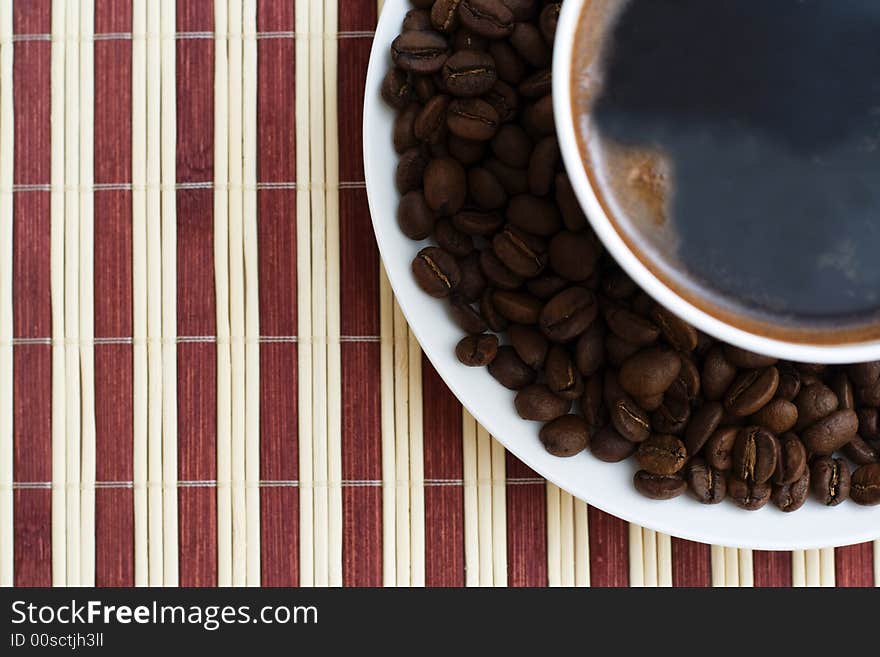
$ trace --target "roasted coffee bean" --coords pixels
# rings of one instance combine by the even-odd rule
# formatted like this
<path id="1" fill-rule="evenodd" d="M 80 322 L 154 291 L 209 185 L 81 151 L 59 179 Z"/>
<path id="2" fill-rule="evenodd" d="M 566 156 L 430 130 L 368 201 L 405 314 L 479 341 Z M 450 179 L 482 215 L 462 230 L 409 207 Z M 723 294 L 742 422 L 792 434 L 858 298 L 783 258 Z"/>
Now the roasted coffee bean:
<path id="1" fill-rule="evenodd" d="M 479 313 L 466 301 L 460 298 L 455 297 L 451 300 L 450 307 L 450 311 L 453 318 L 462 330 L 468 334 L 480 334 L 488 331 L 488 325 Z"/>
<path id="2" fill-rule="evenodd" d="M 693 415 L 685 431 L 685 444 L 689 455 L 694 455 L 700 452 L 718 428 L 723 415 L 723 406 L 717 402 L 707 402 Z"/>
<path id="3" fill-rule="evenodd" d="M 552 345 L 548 352 L 545 363 L 545 376 L 548 387 L 556 394 L 565 399 L 574 400 L 582 396 L 584 389 L 584 384 L 582 376 L 576 369 L 568 351 L 560 345 Z"/>
<path id="4" fill-rule="evenodd" d="M 533 147 L 532 141 L 521 127 L 515 124 L 502 125 L 490 144 L 492 151 L 498 160 L 507 165 L 514 168 L 523 169 L 528 166 Z"/>
<path id="5" fill-rule="evenodd" d="M 777 463 L 773 478 L 775 484 L 789 484 L 799 479 L 807 466 L 807 456 L 805 447 L 798 437 L 791 433 L 785 433 L 778 438 L 778 446 Z"/>
<path id="6" fill-rule="evenodd" d="M 472 50 L 462 50 L 453 54 L 446 60 L 442 71 L 444 86 L 453 96 L 469 98 L 479 96 L 489 91 L 494 85 L 498 78 L 494 60 L 488 53 Z"/>
<path id="7" fill-rule="evenodd" d="M 474 248 L 473 239 L 468 235 L 456 229 L 450 221 L 444 219 L 436 223 L 433 236 L 439 246 L 453 255 L 459 258 L 463 258 L 474 252 Z"/>
<path id="8" fill-rule="evenodd" d="M 614 429 L 610 426 L 605 426 L 592 436 L 590 448 L 593 455 L 601 461 L 611 463 L 616 463 L 625 460 L 634 454 L 638 446 L 634 443 L 627 440 Z"/>
<path id="9" fill-rule="evenodd" d="M 486 287 L 486 281 L 479 265 L 479 256 L 474 252 L 467 256 L 458 260 L 459 267 L 461 271 L 461 279 L 456 291 L 461 298 L 469 302 L 475 302 L 479 301 Z"/>
<path id="10" fill-rule="evenodd" d="M 523 285 L 523 279 L 511 271 L 498 258 L 491 249 L 485 249 L 480 252 L 480 265 L 483 272 L 489 282 L 496 287 L 506 290 L 517 290 Z"/>
<path id="11" fill-rule="evenodd" d="M 500 39 L 508 36 L 512 33 L 515 23 L 513 14 L 501 0 L 462 0 L 459 7 L 460 20 L 464 27 L 475 33 L 491 39 Z"/>
<path id="12" fill-rule="evenodd" d="M 650 473 L 660 475 L 672 475 L 678 472 L 683 467 L 687 460 L 687 453 L 684 443 L 674 436 L 661 434 L 654 434 L 639 446 L 636 457 L 640 468 Z"/>
<path id="13" fill-rule="evenodd" d="M 609 408 L 615 404 L 619 399 L 627 394 L 620 385 L 617 371 L 610 369 L 605 370 L 602 375 L 603 383 L 603 399 L 605 403 Z"/>
<path id="14" fill-rule="evenodd" d="M 527 420 L 543 422 L 549 422 L 568 413 L 571 406 L 571 400 L 563 399 L 552 392 L 545 384 L 533 384 L 519 391 L 515 398 L 515 407 L 520 417 Z"/>
<path id="15" fill-rule="evenodd" d="M 483 51 L 487 50 L 490 41 L 484 37 L 463 29 L 457 29 L 452 36 L 452 47 L 454 51 L 465 50 L 476 50 Z"/>
<path id="16" fill-rule="evenodd" d="M 864 363 L 854 364 L 847 366 L 846 371 L 853 385 L 857 387 L 865 387 L 874 384 L 880 377 L 880 361 L 873 361 Z"/>
<path id="17" fill-rule="evenodd" d="M 666 341 L 674 348 L 680 351 L 687 352 L 693 351 L 697 345 L 698 338 L 696 329 L 667 309 L 657 305 L 651 314 L 651 320 L 660 330 Z"/>
<path id="18" fill-rule="evenodd" d="M 656 395 L 642 396 L 635 397 L 635 401 L 645 410 L 650 413 L 658 410 L 662 406 L 664 398 L 664 394 L 660 394 Z"/>
<path id="19" fill-rule="evenodd" d="M 556 29 L 562 2 L 551 2 L 545 6 L 540 15 L 539 20 L 540 29 L 547 42 L 552 44 L 555 38 Z"/>
<path id="20" fill-rule="evenodd" d="M 838 399 L 831 389 L 821 383 L 802 387 L 794 402 L 798 411 L 798 420 L 795 426 L 795 431 L 800 431 L 838 409 Z"/>
<path id="21" fill-rule="evenodd" d="M 498 348 L 496 356 L 488 367 L 489 373 L 505 387 L 512 390 L 520 390 L 533 383 L 536 378 L 536 372 L 530 368 L 521 360 L 512 347 L 508 346 L 503 346 Z"/>
<path id="22" fill-rule="evenodd" d="M 610 330 L 619 337 L 625 341 L 635 345 L 644 346 L 650 345 L 656 342 L 660 333 L 658 327 L 640 315 L 626 308 L 613 304 L 608 304 L 603 310 L 603 314 Z"/>
<path id="23" fill-rule="evenodd" d="M 411 104 L 398 114 L 395 120 L 393 131 L 393 140 L 395 151 L 400 154 L 412 148 L 418 147 L 420 140 L 416 137 L 414 128 L 416 119 L 421 110 L 419 104 Z"/>
<path id="24" fill-rule="evenodd" d="M 826 506 L 835 506 L 846 500 L 850 496 L 851 486 L 851 479 L 849 467 L 846 462 L 841 459 L 835 459 L 829 456 L 821 456 L 814 461 L 810 469 L 810 480 L 811 488 L 815 496 Z"/>
<path id="25" fill-rule="evenodd" d="M 777 367 L 780 376 L 780 380 L 776 395 L 779 398 L 790 402 L 794 402 L 801 389 L 801 379 L 799 371 L 792 365 L 788 363 L 780 363 Z"/>
<path id="26" fill-rule="evenodd" d="M 408 106 L 413 99 L 413 90 L 410 84 L 406 71 L 398 68 L 393 68 L 386 74 L 381 87 L 381 95 L 387 104 L 397 109 L 402 109 Z"/>
<path id="27" fill-rule="evenodd" d="M 555 170 L 561 157 L 557 139 L 552 136 L 540 140 L 535 146 L 530 158 L 528 169 L 528 183 L 530 193 L 536 196 L 546 196 L 551 191 L 555 175 Z"/>
<path id="28" fill-rule="evenodd" d="M 498 258 L 514 273 L 524 278 L 532 278 L 540 274 L 547 264 L 546 243 L 540 238 L 529 234 L 512 225 L 508 225 L 492 239 L 492 248 Z"/>
<path id="29" fill-rule="evenodd" d="M 511 344 L 521 359 L 531 368 L 537 370 L 542 368 L 546 359 L 549 347 L 549 342 L 541 332 L 533 326 L 515 324 L 510 327 L 508 334 Z"/>
<path id="30" fill-rule="evenodd" d="M 525 78 L 520 84 L 518 88 L 519 93 L 523 96 L 530 99 L 543 97 L 552 92 L 552 69 L 546 68 L 534 73 Z M 556 137 L 548 137 L 552 140 Z"/>
<path id="31" fill-rule="evenodd" d="M 862 437 L 868 440 L 876 440 L 880 439 L 880 411 L 874 408 L 862 408 L 857 410 L 857 414 L 859 422 L 859 432 Z"/>
<path id="32" fill-rule="evenodd" d="M 549 66 L 551 58 L 551 52 L 537 27 L 531 23 L 517 22 L 508 39 L 513 47 L 528 64 L 539 69 Z"/>
<path id="33" fill-rule="evenodd" d="M 766 483 L 745 482 L 734 476 L 728 476 L 727 491 L 729 497 L 741 508 L 752 511 L 757 510 L 766 505 L 770 498 L 772 490 L 770 485 Z"/>
<path id="34" fill-rule="evenodd" d="M 555 133 L 554 111 L 553 109 L 552 96 L 549 94 L 539 100 L 526 106 L 523 117 L 524 125 L 528 126 L 535 135 L 541 137 L 551 135 Z"/>
<path id="35" fill-rule="evenodd" d="M 542 443 L 547 451 L 555 456 L 566 457 L 574 456 L 588 447 L 589 443 L 589 428 L 582 417 L 575 415 L 564 415 L 547 424 L 542 428 L 539 434 Z"/>
<path id="36" fill-rule="evenodd" d="M 550 242 L 549 249 L 550 264 L 556 273 L 572 282 L 581 282 L 587 280 L 594 272 L 601 253 L 596 240 L 586 233 L 574 233 L 567 231 L 559 231 Z"/>
<path id="37" fill-rule="evenodd" d="M 557 233 L 561 225 L 559 214 L 555 206 L 551 203 L 543 199 L 528 195 L 519 195 L 511 199 L 507 212 L 508 221 L 514 225 L 532 234 L 540 236 L 551 236 Z"/>
<path id="38" fill-rule="evenodd" d="M 412 264 L 412 270 L 416 280 L 420 287 L 431 296 L 438 298 L 449 296 L 456 288 L 460 281 L 461 273 L 455 258 L 443 249 L 435 247 L 426 247 L 419 252 Z"/>
<path id="39" fill-rule="evenodd" d="M 690 491 L 697 500 L 704 504 L 717 504 L 725 499 L 727 492 L 727 477 L 723 472 L 713 469 L 703 458 L 695 457 L 685 466 L 685 477 Z"/>
<path id="40" fill-rule="evenodd" d="M 424 189 L 426 201 L 431 209 L 441 216 L 450 216 L 456 213 L 463 207 L 467 191 L 466 172 L 459 162 L 452 158 L 433 159 L 428 165 L 424 174 Z"/>
<path id="41" fill-rule="evenodd" d="M 493 300 L 494 290 L 487 287 L 481 296 L 479 305 L 481 314 L 486 321 L 492 331 L 499 332 L 506 330 L 509 324 L 505 318 L 495 309 Z"/>
<path id="42" fill-rule="evenodd" d="M 645 441 L 651 436 L 651 424 L 647 413 L 642 409 L 628 396 L 622 396 L 610 407 L 610 417 L 612 424 L 618 433 L 627 440 L 633 443 L 640 443 Z"/>
<path id="43" fill-rule="evenodd" d="M 478 163 L 483 159 L 486 150 L 486 146 L 484 142 L 465 139 L 456 135 L 450 135 L 447 143 L 449 154 L 463 165 L 468 166 Z"/>
<path id="44" fill-rule="evenodd" d="M 843 453 L 856 465 L 865 465 L 880 461 L 880 455 L 878 455 L 878 451 L 860 436 L 856 435 L 853 439 L 842 448 Z"/>
<path id="45" fill-rule="evenodd" d="M 841 448 L 853 438 L 858 430 L 858 419 L 856 414 L 852 409 L 836 411 L 818 421 L 803 431 L 801 437 L 805 446 L 812 454 L 829 455 Z"/>
<path id="46" fill-rule="evenodd" d="M 527 281 L 526 286 L 529 292 L 541 299 L 548 300 L 569 286 L 568 281 L 554 274 L 546 272 L 538 277 Z"/>
<path id="47" fill-rule="evenodd" d="M 661 347 L 650 347 L 639 352 L 628 359 L 621 368 L 619 378 L 621 387 L 627 392 L 637 398 L 662 395 L 676 379 L 681 369 L 681 361 L 675 351 Z"/>
<path id="48" fill-rule="evenodd" d="M 494 107 L 484 100 L 477 98 L 457 98 L 450 103 L 447 115 L 447 124 L 450 131 L 457 136 L 467 139 L 478 141 L 488 141 L 495 135 L 500 124 L 500 117 Z"/>
<path id="49" fill-rule="evenodd" d="M 421 189 L 422 187 L 425 170 L 428 165 L 429 159 L 425 152 L 421 148 L 412 148 L 401 154 L 396 171 L 396 186 L 401 195 L 404 195 L 411 191 Z"/>
<path id="50" fill-rule="evenodd" d="M 638 287 L 626 273 L 616 267 L 611 270 L 604 272 L 602 280 L 602 291 L 604 295 L 610 299 L 618 301 L 623 301 L 632 297 L 638 292 Z"/>
<path id="51" fill-rule="evenodd" d="M 723 349 L 719 344 L 709 350 L 704 361 L 701 379 L 704 395 L 707 399 L 715 401 L 722 399 L 736 377 L 737 373 L 736 367 L 726 360 L 723 353 Z"/>
<path id="52" fill-rule="evenodd" d="M 567 342 L 576 338 L 584 332 L 594 320 L 598 312 L 597 302 L 594 295 L 588 290 L 578 287 L 571 287 L 553 297 L 541 310 L 538 324 L 540 329 L 552 342 Z"/>
<path id="53" fill-rule="evenodd" d="M 776 469 L 779 446 L 774 435 L 762 427 L 750 426 L 739 430 L 733 451 L 733 474 L 745 482 L 763 483 L 769 481 Z"/>
<path id="54" fill-rule="evenodd" d="M 584 388 L 584 393 L 581 399 L 581 412 L 591 430 L 594 431 L 607 424 L 607 416 L 606 409 L 603 398 L 603 378 L 600 374 L 596 374 L 586 380 Z"/>
<path id="55" fill-rule="evenodd" d="M 393 41 L 391 48 L 392 61 L 401 69 L 419 74 L 433 73 L 439 71 L 443 66 L 449 54 L 449 48 L 447 40 L 439 33 L 432 31 L 405 31 Z"/>
<path id="56" fill-rule="evenodd" d="M 715 431 L 709 439 L 705 447 L 705 456 L 710 465 L 717 470 L 726 471 L 731 470 L 733 466 L 733 449 L 736 442 L 739 431 L 738 427 L 724 427 Z"/>
<path id="57" fill-rule="evenodd" d="M 415 8 L 420 9 L 430 9 L 434 3 L 435 0 L 410 0 L 410 2 Z"/>
<path id="58" fill-rule="evenodd" d="M 725 410 L 735 417 L 744 417 L 760 411 L 774 396 L 779 382 L 778 370 L 771 366 L 763 369 L 748 370 L 739 375 L 730 386 L 724 398 L 724 404 Z"/>
<path id="59" fill-rule="evenodd" d="M 810 489 L 810 471 L 805 468 L 799 478 L 793 482 L 782 484 L 774 484 L 771 499 L 776 507 L 785 512 L 792 512 L 798 510 L 805 502 L 809 495 Z"/>
<path id="60" fill-rule="evenodd" d="M 565 226 L 568 230 L 577 231 L 584 229 L 587 225 L 587 219 L 581 207 L 568 177 L 565 173 L 558 173 L 555 179 L 555 199 L 562 217 Z"/>
<path id="61" fill-rule="evenodd" d="M 683 478 L 677 475 L 671 476 L 666 476 L 654 474 L 640 469 L 634 476 L 634 485 L 637 491 L 644 496 L 656 500 L 666 500 L 675 498 L 682 494 L 687 488 L 687 483 Z"/>
<path id="62" fill-rule="evenodd" d="M 465 209 L 455 214 L 451 220 L 456 229 L 468 235 L 485 237 L 494 234 L 501 224 L 503 220 L 499 214 L 494 212 L 487 212 Z"/>
<path id="63" fill-rule="evenodd" d="M 433 231 L 436 219 L 433 211 L 429 208 L 422 191 L 411 191 L 403 196 L 400 201 L 397 214 L 398 224 L 402 232 L 412 240 L 423 240 L 430 236 Z"/>
<path id="64" fill-rule="evenodd" d="M 605 362 L 604 343 L 604 329 L 601 323 L 593 322 L 590 326 L 578 339 L 575 349 L 575 362 L 580 372 L 585 376 L 592 376 Z"/>
<path id="65" fill-rule="evenodd" d="M 416 30 L 414 31 L 431 30 L 433 27 L 431 17 L 431 12 L 425 9 L 413 9 L 407 12 L 402 25 L 402 30 L 407 31 Z"/>
<path id="66" fill-rule="evenodd" d="M 874 463 L 863 465 L 854 472 L 851 479 L 851 490 L 850 495 L 852 500 L 858 504 L 863 505 L 876 505 L 880 504 L 880 464 Z"/>
<path id="67" fill-rule="evenodd" d="M 483 367 L 489 365 L 494 359 L 498 350 L 498 341 L 496 336 L 492 335 L 472 335 L 464 338 L 460 341 L 456 347 L 456 354 L 460 362 L 469 367 Z"/>
<path id="68" fill-rule="evenodd" d="M 686 396 L 678 394 L 671 394 L 672 386 L 663 396 L 662 404 L 651 414 L 651 424 L 655 431 L 667 434 L 682 435 L 690 419 L 691 407 Z"/>
<path id="69" fill-rule="evenodd" d="M 432 76 L 428 75 L 413 75 L 411 82 L 416 98 L 420 103 L 425 104 L 437 94 L 437 89 Z"/>
<path id="70" fill-rule="evenodd" d="M 860 403 L 866 406 L 872 407 L 876 407 L 880 406 L 880 379 L 872 384 L 858 389 L 858 398 Z"/>
<path id="71" fill-rule="evenodd" d="M 792 403 L 783 399 L 776 398 L 772 400 L 751 417 L 753 422 L 766 428 L 775 434 L 779 435 L 792 429 L 795 425 L 797 421 L 797 407 Z"/>
<path id="72" fill-rule="evenodd" d="M 492 172 L 482 167 L 471 168 L 468 174 L 468 189 L 474 202 L 481 208 L 485 210 L 499 210 L 507 204 L 507 195 L 503 186 Z"/>
<path id="73" fill-rule="evenodd" d="M 520 195 L 524 193 L 528 190 L 528 182 L 527 171 L 524 169 L 517 169 L 510 167 L 495 158 L 490 158 L 484 162 L 484 166 L 495 175 L 504 188 L 505 192 L 511 197 Z"/>
<path id="74" fill-rule="evenodd" d="M 517 93 L 510 85 L 500 79 L 482 98 L 491 105 L 496 111 L 502 124 L 508 123 L 516 118 L 519 106 L 519 101 Z"/>
<path id="75" fill-rule="evenodd" d="M 845 373 L 841 371 L 834 373 L 829 381 L 829 386 L 838 398 L 838 408 L 842 410 L 855 408 L 855 403 L 853 389 L 849 379 Z"/>
<path id="76" fill-rule="evenodd" d="M 506 40 L 500 41 L 491 41 L 488 47 L 488 52 L 496 63 L 496 70 L 500 81 L 508 86 L 511 94 L 517 95 L 516 89 L 525 78 L 527 74 L 527 65 L 518 54 Z M 517 106 L 519 101 L 517 97 Z"/>
<path id="77" fill-rule="evenodd" d="M 688 399 L 694 400 L 700 396 L 701 390 L 701 379 L 699 371 L 694 360 L 683 353 L 680 353 L 681 367 L 677 380 L 682 386 Z"/>
<path id="78" fill-rule="evenodd" d="M 776 364 L 777 359 L 748 351 L 732 345 L 724 344 L 723 349 L 725 359 L 736 367 L 744 369 L 754 369 L 765 368 Z"/>
<path id="79" fill-rule="evenodd" d="M 458 10 L 461 0 L 436 0 L 434 3 L 430 13 L 430 20 L 433 27 L 439 31 L 447 34 L 454 31 L 458 26 Z"/>
<path id="80" fill-rule="evenodd" d="M 503 0 L 504 3 L 512 13 L 516 21 L 525 21 L 533 19 L 540 4 L 539 0 Z"/>
<path id="81" fill-rule="evenodd" d="M 496 290 L 493 296 L 494 306 L 499 313 L 508 320 L 513 323 L 531 325 L 537 323 L 543 304 L 537 299 L 526 293 L 503 290 Z"/>
<path id="82" fill-rule="evenodd" d="M 413 131 L 416 138 L 429 144 L 438 144 L 445 139 L 447 132 L 446 120 L 447 112 L 451 99 L 448 95 L 437 95 L 430 99 L 419 112 L 414 122 Z"/>

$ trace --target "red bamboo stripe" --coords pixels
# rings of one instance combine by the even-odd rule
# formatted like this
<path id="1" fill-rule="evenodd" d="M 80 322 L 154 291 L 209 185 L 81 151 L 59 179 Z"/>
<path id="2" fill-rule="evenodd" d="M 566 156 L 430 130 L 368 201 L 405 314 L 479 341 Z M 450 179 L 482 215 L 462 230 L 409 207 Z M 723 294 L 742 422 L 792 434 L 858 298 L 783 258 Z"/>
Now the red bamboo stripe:
<path id="1" fill-rule="evenodd" d="M 864 543 L 855 545 L 835 549 L 836 586 L 841 587 L 870 587 L 874 585 L 873 543 Z"/>
<path id="2" fill-rule="evenodd" d="M 186 189 L 177 192 L 178 335 L 216 335 L 213 238 L 213 191 L 209 189 Z M 177 182 L 213 182 L 214 41 L 209 39 L 177 41 Z M 179 479 L 184 480 L 214 480 L 216 476 L 216 346 L 210 342 L 178 345 L 178 435 Z M 214 586 L 217 578 L 216 488 L 183 488 L 179 490 L 179 564 L 180 584 L 186 586 Z M 199 0 L 177 1 L 176 30 L 181 31 L 213 31 L 213 3 Z"/>
<path id="3" fill-rule="evenodd" d="M 754 583 L 756 587 L 790 587 L 792 583 L 792 571 L 791 552 L 786 552 L 753 551 Z"/>
<path id="4" fill-rule="evenodd" d="M 591 584 L 596 587 L 625 587 L 629 585 L 628 546 L 628 523 L 593 507 L 589 507 L 590 556 L 591 562 Z"/>
<path id="5" fill-rule="evenodd" d="M 50 276 L 49 271 L 50 236 L 49 195 L 41 192 L 22 192 L 14 195 L 13 286 L 14 335 L 18 337 L 45 338 L 51 334 Z M 14 183 L 19 184 L 48 184 L 50 180 L 50 44 L 46 42 L 17 42 L 14 48 L 13 94 L 15 119 L 15 144 Z M 15 480 L 21 482 L 45 482 L 51 480 L 51 348 L 47 345 L 19 345 L 14 348 L 14 459 L 13 468 Z M 51 584 L 51 491 L 46 489 L 21 489 L 14 492 L 14 576 L 16 586 L 46 586 Z M 14 3 L 13 30 L 18 35 L 50 32 L 49 0 L 27 3 Z"/>
<path id="6" fill-rule="evenodd" d="M 546 486 L 537 483 L 524 485 L 508 485 L 506 490 L 507 518 L 508 585 L 514 587 L 535 587 L 546 586 L 548 581 L 547 566 L 547 547 Z M 527 479 L 538 478 L 537 474 L 507 451 L 506 456 L 506 478 L 511 479 Z"/>
<path id="7" fill-rule="evenodd" d="M 426 486 L 425 493 L 425 554 L 426 585 L 430 587 L 455 587 L 464 585 L 464 522 L 463 489 L 460 485 Z M 462 431 L 462 407 L 440 378 L 427 358 L 423 357 L 422 364 L 425 478 L 429 480 L 460 481 L 463 476 Z"/>
<path id="8" fill-rule="evenodd" d="M 131 337 L 132 333 L 132 238 L 131 234 L 132 200 L 130 191 L 102 191 L 94 197 L 94 274 L 95 336 L 99 338 Z M 131 175 L 131 42 L 127 40 L 95 41 L 94 48 L 94 181 L 99 184 L 130 182 Z M 101 482 L 124 482 L 133 480 L 133 349 L 131 345 L 115 344 L 97 347 L 95 357 L 96 477 Z M 129 488 L 98 488 L 95 493 L 96 535 L 96 585 L 101 586 L 131 586 L 134 582 L 134 523 L 133 490 Z M 100 0 L 95 5 L 95 33 L 131 32 L 131 3 Z"/>
<path id="9" fill-rule="evenodd" d="M 258 220 L 260 303 L 260 330 L 265 336 L 292 336 L 297 334 L 296 217 L 296 190 L 275 189 L 258 191 Z M 291 182 L 296 180 L 295 103 L 295 43 L 289 39 L 258 40 L 258 96 L 257 100 L 258 178 L 259 182 Z M 261 480 L 292 483 L 298 477 L 297 346 L 294 342 L 261 345 Z M 299 490 L 294 485 L 264 487 L 261 491 L 261 546 L 262 582 L 264 586 L 296 586 L 299 582 Z M 291 32 L 295 30 L 294 4 L 260 0 L 257 7 L 258 31 L 263 32 Z"/>
<path id="10" fill-rule="evenodd" d="M 677 587 L 706 587 L 711 586 L 711 549 L 709 545 L 676 538 L 672 538 L 673 560 L 673 585 Z"/>

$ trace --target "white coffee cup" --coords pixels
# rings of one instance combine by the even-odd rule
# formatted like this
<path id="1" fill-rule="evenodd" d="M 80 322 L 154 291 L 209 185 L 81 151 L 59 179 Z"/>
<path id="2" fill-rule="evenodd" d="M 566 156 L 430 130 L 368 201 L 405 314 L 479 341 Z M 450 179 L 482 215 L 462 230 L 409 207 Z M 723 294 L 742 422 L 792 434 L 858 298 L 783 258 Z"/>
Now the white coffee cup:
<path id="1" fill-rule="evenodd" d="M 587 173 L 576 133 L 572 99 L 572 70 L 576 37 L 586 0 L 565 0 L 557 24 L 553 64 L 553 90 L 555 122 L 561 151 L 572 186 L 594 230 L 610 253 L 631 278 L 656 300 L 693 326 L 718 339 L 751 351 L 798 362 L 837 364 L 880 360 L 880 341 L 833 344 L 813 344 L 787 341 L 771 338 L 736 327 L 708 313 L 689 302 L 659 279 L 629 248 L 608 216 Z"/>

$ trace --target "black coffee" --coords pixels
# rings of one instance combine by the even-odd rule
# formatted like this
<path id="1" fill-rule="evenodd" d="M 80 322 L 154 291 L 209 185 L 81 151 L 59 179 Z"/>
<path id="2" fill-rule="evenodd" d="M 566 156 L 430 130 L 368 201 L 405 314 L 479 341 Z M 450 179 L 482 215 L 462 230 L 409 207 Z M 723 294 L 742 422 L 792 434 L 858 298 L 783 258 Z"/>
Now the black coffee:
<path id="1" fill-rule="evenodd" d="M 582 149 L 607 210 L 628 242 L 663 280 L 703 308 L 754 331 L 833 342 L 880 333 L 880 2 L 869 0 L 597 0 L 587 3 L 579 35 L 573 81 Z"/>

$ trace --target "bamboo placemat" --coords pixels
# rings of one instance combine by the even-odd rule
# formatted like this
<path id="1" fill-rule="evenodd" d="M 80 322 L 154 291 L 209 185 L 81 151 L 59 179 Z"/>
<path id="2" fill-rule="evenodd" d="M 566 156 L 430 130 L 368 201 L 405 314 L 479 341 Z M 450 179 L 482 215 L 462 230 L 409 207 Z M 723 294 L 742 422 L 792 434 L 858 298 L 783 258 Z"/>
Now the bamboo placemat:
<path id="1" fill-rule="evenodd" d="M 0 0 L 0 585 L 607 586 L 847 586 L 880 584 L 880 544 L 790 553 L 766 553 L 695 544 L 636 527 L 589 507 L 539 477 L 503 449 L 460 407 L 420 351 L 382 273 L 370 225 L 360 152 L 363 87 L 378 7 L 374 0 Z"/>

